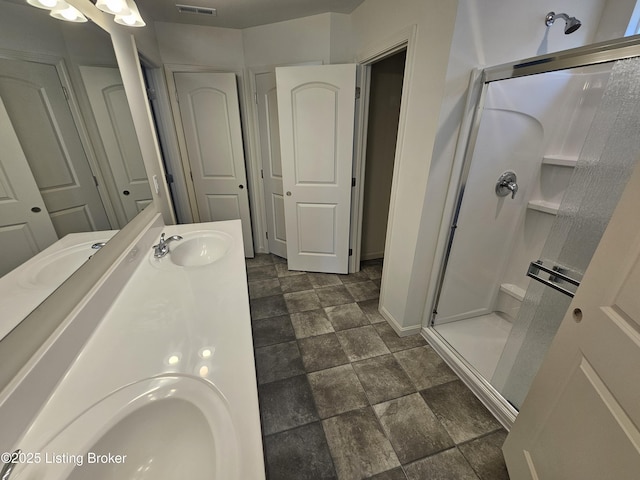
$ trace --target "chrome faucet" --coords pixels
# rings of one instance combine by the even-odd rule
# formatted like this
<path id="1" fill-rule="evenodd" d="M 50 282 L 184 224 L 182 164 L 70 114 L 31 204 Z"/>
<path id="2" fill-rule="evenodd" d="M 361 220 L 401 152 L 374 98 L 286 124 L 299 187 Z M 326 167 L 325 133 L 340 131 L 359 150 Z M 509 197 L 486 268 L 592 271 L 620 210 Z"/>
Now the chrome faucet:
<path id="1" fill-rule="evenodd" d="M 499 178 L 496 184 L 495 189 L 495 193 L 501 197 L 508 196 L 510 193 L 513 200 L 518 190 L 517 177 L 514 171 L 505 171 Z"/>
<path id="2" fill-rule="evenodd" d="M 106 242 L 99 242 L 91 245 L 91 248 L 95 250 L 99 250 L 100 249 L 106 245 Z"/>
<path id="3" fill-rule="evenodd" d="M 160 240 L 158 244 L 153 246 L 154 252 L 154 258 L 161 258 L 165 256 L 169 253 L 169 242 L 173 241 L 182 240 L 182 236 L 174 235 L 165 239 L 165 233 L 162 233 Z"/>

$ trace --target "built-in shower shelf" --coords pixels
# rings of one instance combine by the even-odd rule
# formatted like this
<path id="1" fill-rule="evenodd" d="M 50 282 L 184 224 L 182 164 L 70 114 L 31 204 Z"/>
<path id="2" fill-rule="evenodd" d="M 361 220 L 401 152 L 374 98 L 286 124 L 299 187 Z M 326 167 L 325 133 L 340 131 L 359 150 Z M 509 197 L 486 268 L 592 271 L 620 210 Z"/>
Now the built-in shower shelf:
<path id="1" fill-rule="evenodd" d="M 547 165 L 552 165 L 556 166 L 569 167 L 573 168 L 576 165 L 578 158 L 574 156 L 552 155 L 545 155 L 542 160 L 542 164 Z"/>
<path id="2" fill-rule="evenodd" d="M 527 208 L 541 212 L 553 215 L 557 215 L 559 207 L 559 204 L 544 201 L 540 200 L 532 200 L 528 202 Z"/>

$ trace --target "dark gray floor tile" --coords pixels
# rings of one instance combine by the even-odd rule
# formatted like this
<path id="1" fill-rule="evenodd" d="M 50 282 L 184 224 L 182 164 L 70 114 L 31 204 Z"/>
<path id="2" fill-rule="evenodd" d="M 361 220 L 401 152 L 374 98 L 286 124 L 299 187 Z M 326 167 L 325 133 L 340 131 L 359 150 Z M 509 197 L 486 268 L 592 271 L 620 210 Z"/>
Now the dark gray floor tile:
<path id="1" fill-rule="evenodd" d="M 368 480 L 407 480 L 402 468 L 398 468 L 391 470 L 375 475 L 369 478 Z"/>
<path id="2" fill-rule="evenodd" d="M 324 309 L 333 327 L 337 331 L 363 326 L 370 325 L 369 321 L 360 308 L 357 303 L 349 303 L 347 304 L 328 307 Z"/>
<path id="3" fill-rule="evenodd" d="M 288 315 L 266 318 L 252 323 L 253 342 L 255 348 L 291 341 L 296 339 L 295 333 Z"/>
<path id="4" fill-rule="evenodd" d="M 375 324 L 375 327 L 380 336 L 391 352 L 399 351 L 426 345 L 427 343 L 420 333 L 403 337 L 398 336 L 394 329 L 387 322 Z"/>
<path id="5" fill-rule="evenodd" d="M 399 467 L 399 461 L 389 441 L 384 434 L 378 421 L 370 406 L 362 409 L 349 412 L 323 421 L 323 426 L 338 475 L 341 480 L 359 480 Z"/>
<path id="6" fill-rule="evenodd" d="M 297 343 L 295 341 L 257 348 L 256 347 L 255 352 L 256 369 L 258 384 L 263 384 L 278 380 L 295 376 L 305 373 Z"/>
<path id="7" fill-rule="evenodd" d="M 247 276 L 248 282 L 253 282 L 277 277 L 275 266 L 273 264 L 269 265 L 250 267 L 247 268 Z"/>
<path id="8" fill-rule="evenodd" d="M 371 280 L 374 284 L 380 291 L 381 287 L 381 278 L 376 279 L 372 280 Z"/>
<path id="9" fill-rule="evenodd" d="M 275 295 L 272 296 L 254 299 L 250 300 L 250 305 L 251 317 L 253 321 L 276 316 L 284 315 L 288 313 L 288 309 L 283 295 Z"/>
<path id="10" fill-rule="evenodd" d="M 344 285 L 352 296 L 357 302 L 374 299 L 379 297 L 379 287 L 375 285 L 372 281 L 364 281 L 366 282 L 351 283 Z"/>
<path id="11" fill-rule="evenodd" d="M 353 362 L 373 357 L 390 353 L 388 349 L 374 328 L 371 325 L 342 331 L 336 333 L 341 344 L 350 361 Z"/>
<path id="12" fill-rule="evenodd" d="M 318 297 L 314 290 L 306 290 L 308 291 L 295 292 L 283 294 L 286 302 L 289 313 L 294 313 L 319 309 L 321 307 L 319 298 Z"/>
<path id="13" fill-rule="evenodd" d="M 478 480 L 477 476 L 462 454 L 455 447 L 438 454 L 417 461 L 404 467 L 408 480 Z"/>
<path id="14" fill-rule="evenodd" d="M 348 364 L 307 374 L 315 401 L 318 413 L 321 418 L 326 418 L 363 407 L 369 404 L 365 393 L 351 365 Z"/>
<path id="15" fill-rule="evenodd" d="M 377 323 L 386 322 L 386 320 L 380 313 L 378 309 L 379 305 L 379 301 L 378 297 L 373 299 L 358 302 L 358 304 L 369 320 L 373 324 Z"/>
<path id="16" fill-rule="evenodd" d="M 282 293 L 280 283 L 277 278 L 272 278 L 270 279 L 262 280 L 248 283 L 249 291 L 249 298 L 252 299 L 261 298 L 269 296 L 277 295 Z"/>
<path id="17" fill-rule="evenodd" d="M 509 480 L 509 476 L 506 467 L 502 451 L 502 447 L 507 435 L 506 431 L 502 430 L 477 439 L 459 446 L 459 449 L 478 475 L 481 480 Z"/>
<path id="18" fill-rule="evenodd" d="M 271 256 L 274 264 L 287 264 L 287 259 L 276 255 L 274 254 L 269 255 Z"/>
<path id="19" fill-rule="evenodd" d="M 345 304 L 354 302 L 354 300 L 343 284 L 318 288 L 315 290 L 320 300 L 322 306 L 326 307 Z"/>
<path id="20" fill-rule="evenodd" d="M 427 403 L 440 420 L 454 441 L 458 444 L 497 430 L 502 427 L 499 423 L 467 387 L 458 379 L 457 381 L 433 387 L 421 392 Z"/>
<path id="21" fill-rule="evenodd" d="M 400 365 L 391 354 L 388 354 L 353 363 L 353 367 L 361 382 L 371 404 L 375 404 L 416 392 L 415 387 Z"/>
<path id="22" fill-rule="evenodd" d="M 313 273 L 308 273 L 311 282 L 314 287 L 317 288 L 336 285 L 341 285 L 342 283 L 339 278 L 337 274 Z"/>
<path id="23" fill-rule="evenodd" d="M 420 390 L 455 380 L 458 378 L 435 351 L 429 346 L 425 346 L 397 352 L 393 354 L 414 383 L 417 389 Z"/>
<path id="24" fill-rule="evenodd" d="M 295 275 L 280 277 L 279 280 L 283 293 L 287 293 L 307 290 L 311 290 L 314 288 L 311 284 L 307 275 L 303 273 L 304 274 L 299 275 Z"/>
<path id="25" fill-rule="evenodd" d="M 287 263 L 275 262 L 274 264 L 277 275 L 279 278 L 284 277 L 296 275 L 301 275 L 305 273 L 306 272 L 293 270 L 288 270 L 288 266 Z"/>
<path id="26" fill-rule="evenodd" d="M 361 269 L 361 270 L 365 272 L 369 279 L 373 280 L 380 279 L 382 275 L 382 265 L 380 264 L 371 264 L 373 265 L 368 265 Z"/>
<path id="27" fill-rule="evenodd" d="M 261 266 L 269 265 L 273 264 L 273 257 L 269 254 L 257 254 L 252 258 L 246 258 L 245 260 L 247 268 Z"/>
<path id="28" fill-rule="evenodd" d="M 335 471 L 322 426 L 318 423 L 314 423 L 266 437 L 265 444 L 266 469 L 269 480 L 337 480 L 337 476 Z"/>
<path id="29" fill-rule="evenodd" d="M 263 435 L 268 435 L 293 428 L 319 420 L 316 410 L 312 393 L 306 375 L 301 375 L 261 385 L 258 389 L 262 422 Z"/>
<path id="30" fill-rule="evenodd" d="M 350 363 L 341 346 L 335 333 L 322 335 L 304 338 L 298 341 L 300 351 L 303 363 L 307 372 L 312 372 Z"/>
<path id="31" fill-rule="evenodd" d="M 364 271 L 360 271 L 355 273 L 351 273 L 347 275 L 339 275 L 339 278 L 343 284 L 361 282 L 369 280 L 369 278 Z"/>
<path id="32" fill-rule="evenodd" d="M 419 394 L 415 393 L 373 406 L 374 410 L 380 421 L 387 436 L 390 440 L 401 463 L 405 464 L 454 446 L 454 443 L 436 417 Z"/>
<path id="33" fill-rule="evenodd" d="M 334 332 L 333 326 L 323 309 L 319 309 L 303 312 L 295 313 L 291 314 L 291 320 L 297 338 L 301 339 L 312 336 L 321 335 Z"/>

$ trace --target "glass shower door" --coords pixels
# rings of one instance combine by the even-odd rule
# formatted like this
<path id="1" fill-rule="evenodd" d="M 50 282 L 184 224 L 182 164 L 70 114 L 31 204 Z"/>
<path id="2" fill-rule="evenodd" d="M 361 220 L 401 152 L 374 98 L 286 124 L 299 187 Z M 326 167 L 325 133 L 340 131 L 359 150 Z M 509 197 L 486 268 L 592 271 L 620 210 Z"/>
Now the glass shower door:
<path id="1" fill-rule="evenodd" d="M 589 129 L 588 134 L 541 255 L 539 261 L 552 272 L 559 272 L 579 282 L 589 264 L 629 177 L 640 157 L 640 57 L 616 61 L 613 65 L 602 98 Z M 490 383 L 515 407 L 519 408 L 558 328 L 571 302 L 570 292 L 575 289 L 570 282 L 555 274 L 539 270 L 534 262 L 530 270 L 535 281 L 530 282 L 517 318 L 512 327 L 505 346 Z"/>

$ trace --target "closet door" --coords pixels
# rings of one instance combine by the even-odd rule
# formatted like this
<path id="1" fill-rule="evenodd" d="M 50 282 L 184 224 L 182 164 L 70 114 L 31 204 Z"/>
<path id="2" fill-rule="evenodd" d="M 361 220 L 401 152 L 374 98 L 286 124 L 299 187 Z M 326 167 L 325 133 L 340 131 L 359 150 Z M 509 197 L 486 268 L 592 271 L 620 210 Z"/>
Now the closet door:
<path id="1" fill-rule="evenodd" d="M 341 65 L 282 67 L 276 69 L 277 88 L 285 214 L 288 269 L 348 274 L 349 240 L 355 100 L 356 64 Z"/>

